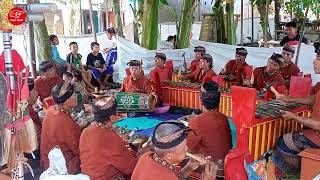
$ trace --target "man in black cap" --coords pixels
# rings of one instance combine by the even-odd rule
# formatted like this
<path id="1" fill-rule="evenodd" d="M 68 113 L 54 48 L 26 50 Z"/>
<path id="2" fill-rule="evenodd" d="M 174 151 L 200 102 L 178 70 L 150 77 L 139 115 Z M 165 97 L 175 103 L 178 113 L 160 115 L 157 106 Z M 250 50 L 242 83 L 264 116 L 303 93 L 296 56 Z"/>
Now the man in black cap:
<path id="1" fill-rule="evenodd" d="M 93 106 L 93 110 L 94 120 L 88 127 L 84 129 L 81 135 L 79 144 L 81 165 L 81 172 L 89 176 L 91 180 L 112 179 L 117 179 L 129 177 L 132 173 L 137 162 L 136 158 L 133 155 L 127 148 L 125 143 L 115 132 L 112 127 L 112 121 L 117 119 L 117 105 L 116 100 L 112 97 L 105 97 L 96 101 Z"/>
<path id="2" fill-rule="evenodd" d="M 57 105 L 50 107 L 46 113 L 44 118 L 42 127 L 40 151 L 41 154 L 40 159 L 40 163 L 42 170 L 46 170 L 49 166 L 48 154 L 53 147 L 59 146 L 64 156 L 66 161 L 69 174 L 75 174 L 80 172 L 79 149 L 79 141 L 81 132 L 79 125 L 75 122 L 71 116 L 71 109 L 77 105 L 77 97 L 75 96 L 74 89 L 73 85 L 66 83 L 61 83 L 52 88 L 52 97 L 54 101 Z"/>
<path id="3" fill-rule="evenodd" d="M 281 46 L 290 45 L 298 45 L 300 38 L 300 36 L 297 31 L 297 26 L 296 22 L 288 22 L 286 25 L 285 31 L 287 35 L 281 40 L 280 45 Z M 307 38 L 303 37 L 302 42 L 306 44 L 309 44 L 309 42 Z"/>
<path id="4" fill-rule="evenodd" d="M 298 76 L 298 75 L 300 71 L 299 67 L 295 64 L 292 61 L 293 58 L 295 53 L 295 48 L 292 46 L 284 46 L 282 52 L 283 62 L 280 69 L 280 72 L 283 77 L 284 78 L 286 87 L 289 88 L 291 76 Z"/>
<path id="5" fill-rule="evenodd" d="M 200 60 L 199 66 L 196 71 L 194 71 L 191 73 L 186 75 L 182 75 L 181 78 L 182 79 L 189 79 L 194 83 L 202 83 L 202 84 L 213 79 L 211 78 L 217 74 L 212 70 L 213 64 L 213 58 L 210 54 L 206 54 L 202 56 Z"/>
<path id="6" fill-rule="evenodd" d="M 236 50 L 235 59 L 231 60 L 226 64 L 224 68 L 221 72 L 220 74 L 225 75 L 233 75 L 235 78 L 236 84 L 241 86 L 246 77 L 245 72 L 245 67 L 246 67 L 250 66 L 245 62 L 248 53 L 246 49 L 241 47 L 242 48 L 236 48 Z"/>
<path id="7" fill-rule="evenodd" d="M 299 154 L 306 149 L 319 149 L 320 147 L 320 108 L 320 92 L 318 91 L 313 94 L 307 97 L 303 98 L 296 98 L 283 95 L 278 95 L 277 99 L 286 103 L 295 103 L 304 104 L 313 107 L 312 113 L 310 118 L 302 117 L 288 111 L 283 111 L 282 117 L 285 119 L 294 120 L 301 124 L 305 127 L 309 127 L 300 131 L 286 134 L 284 134 L 278 138 L 276 146 L 273 150 L 272 159 L 277 168 L 283 172 L 281 173 L 288 173 L 296 175 L 300 173 L 301 163 L 301 158 Z M 319 59 L 320 52 L 319 48 L 320 44 L 314 44 L 317 57 L 313 62 L 314 74 L 320 74 L 320 57 Z"/>
<path id="8" fill-rule="evenodd" d="M 317 67 L 319 65 L 320 61 L 320 42 L 314 42 L 314 45 L 316 56 L 315 60 L 313 61 L 314 67 Z M 314 85 L 316 86 L 313 86 L 311 93 L 311 94 L 315 94 L 313 95 L 317 94 L 317 93 L 320 89 L 320 82 L 318 82 Z"/>
<path id="9" fill-rule="evenodd" d="M 135 168 L 131 178 L 133 180 L 163 180 L 164 177 L 169 180 L 178 180 L 183 178 L 185 179 L 191 171 L 195 170 L 199 165 L 199 163 L 189 160 L 188 164 L 179 171 L 173 166 L 182 162 L 185 158 L 187 150 L 187 143 L 186 139 L 191 129 L 178 122 L 171 122 L 164 122 L 157 125 L 152 136 L 152 144 L 155 148 L 155 152 L 148 152 L 142 155 L 139 160 Z M 216 166 L 211 162 L 206 161 L 206 170 L 209 171 L 204 173 L 201 179 L 211 180 L 215 179 L 216 171 Z"/>
<path id="10" fill-rule="evenodd" d="M 231 132 L 227 117 L 223 114 L 217 111 L 218 106 L 219 108 L 220 97 L 219 86 L 215 81 L 210 81 L 202 85 L 200 93 L 200 97 L 203 108 L 203 113 L 195 117 L 189 121 L 189 127 L 193 129 L 195 133 L 190 133 L 187 139 L 187 144 L 192 153 L 198 154 L 202 154 L 205 156 L 211 156 L 215 162 L 220 159 L 223 160 L 229 151 L 232 147 L 232 141 Z"/>
<path id="11" fill-rule="evenodd" d="M 39 100 L 42 102 L 46 97 L 47 99 L 50 95 L 51 97 L 51 89 L 56 85 L 63 82 L 62 78 L 58 76 L 55 66 L 54 67 L 54 62 L 50 60 L 51 61 L 44 61 L 40 63 L 39 67 L 40 75 L 34 82 L 34 88 L 32 92 L 31 91 L 31 96 L 35 98 L 36 100 L 39 96 Z M 29 105 L 29 112 L 32 119 L 38 128 L 41 130 L 41 126 L 42 122 L 41 122 L 37 113 L 35 112 L 33 107 L 34 103 Z"/>
<path id="12" fill-rule="evenodd" d="M 142 72 L 141 62 L 137 60 L 132 60 L 127 64 L 129 65 L 130 75 L 125 78 L 122 84 L 122 86 L 120 90 L 121 92 L 136 93 L 141 93 L 148 94 L 155 93 L 154 87 L 151 80 L 143 75 Z"/>
<path id="13" fill-rule="evenodd" d="M 199 68 L 200 59 L 201 59 L 204 54 L 206 54 L 206 49 L 204 47 L 200 46 L 196 46 L 194 50 L 195 54 L 195 58 L 191 63 L 191 64 L 189 68 L 190 71 L 193 72 Z"/>
<path id="14" fill-rule="evenodd" d="M 150 76 L 155 86 L 155 89 L 158 96 L 162 95 L 161 94 L 161 83 L 165 82 L 163 81 L 171 80 L 172 74 L 171 70 L 165 66 L 166 59 L 166 55 L 163 53 L 156 53 L 155 58 L 155 63 L 156 67 L 150 71 Z"/>
<path id="15" fill-rule="evenodd" d="M 267 63 L 267 65 L 268 66 L 255 68 L 253 72 L 253 76 L 251 80 L 251 82 L 254 88 L 255 88 L 259 91 L 266 87 L 266 85 L 271 84 L 273 88 L 277 90 L 278 87 L 283 86 L 284 86 L 284 80 L 279 70 L 283 62 L 283 58 L 281 54 L 279 54 L 273 53 L 273 54 L 269 59 Z"/>

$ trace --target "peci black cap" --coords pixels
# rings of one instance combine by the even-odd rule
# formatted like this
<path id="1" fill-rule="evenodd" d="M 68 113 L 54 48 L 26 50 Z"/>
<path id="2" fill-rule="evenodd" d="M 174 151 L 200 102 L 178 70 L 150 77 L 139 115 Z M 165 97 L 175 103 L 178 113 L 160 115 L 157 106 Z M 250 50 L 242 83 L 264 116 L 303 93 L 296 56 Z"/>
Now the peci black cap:
<path id="1" fill-rule="evenodd" d="M 273 53 L 273 55 L 268 59 L 271 59 L 280 65 L 283 63 L 283 58 L 281 54 Z"/>
<path id="2" fill-rule="evenodd" d="M 175 121 L 166 121 L 168 122 L 163 122 L 158 124 L 155 128 L 154 132 L 152 135 L 152 143 L 156 148 L 163 149 L 169 149 L 177 146 L 183 142 L 187 137 L 189 132 L 193 130 L 186 126 L 182 123 Z"/>
<path id="3" fill-rule="evenodd" d="M 285 51 L 295 54 L 295 47 L 291 46 L 284 46 L 283 49 Z"/>
<path id="4" fill-rule="evenodd" d="M 236 54 L 243 56 L 247 56 L 248 53 L 246 49 L 242 47 L 240 48 L 236 48 Z"/>
<path id="5" fill-rule="evenodd" d="M 158 52 L 160 53 L 156 53 L 155 58 L 159 58 L 163 60 L 164 61 L 166 61 L 166 55 L 164 53 Z"/>
<path id="6" fill-rule="evenodd" d="M 141 66 L 142 64 L 142 62 L 138 60 L 131 60 L 126 64 L 130 66 L 128 67 L 133 66 Z"/>
<path id="7" fill-rule="evenodd" d="M 194 50 L 194 52 L 202 52 L 204 55 L 206 53 L 206 49 L 204 47 L 200 46 L 196 46 Z"/>

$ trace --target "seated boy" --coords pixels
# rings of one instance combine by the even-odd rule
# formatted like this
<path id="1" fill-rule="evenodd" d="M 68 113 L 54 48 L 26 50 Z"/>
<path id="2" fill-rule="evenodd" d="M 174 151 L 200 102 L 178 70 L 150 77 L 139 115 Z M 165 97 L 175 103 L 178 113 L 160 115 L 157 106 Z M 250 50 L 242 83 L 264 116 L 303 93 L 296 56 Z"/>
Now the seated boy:
<path id="1" fill-rule="evenodd" d="M 82 60 L 82 55 L 78 53 L 78 44 L 75 42 L 71 42 L 69 45 L 69 47 L 71 52 L 68 54 L 66 59 L 67 63 L 67 70 L 70 72 L 74 71 L 72 70 L 77 70 L 81 72 L 83 81 L 89 89 L 94 89 L 94 87 L 91 83 L 92 76 L 90 70 L 86 71 L 83 66 L 82 63 L 81 58 Z"/>
<path id="2" fill-rule="evenodd" d="M 91 45 L 92 52 L 88 54 L 87 59 L 86 65 L 92 72 L 93 77 L 97 80 L 98 83 L 100 88 L 105 88 L 103 85 L 102 81 L 101 83 L 101 76 L 105 74 L 106 75 L 105 80 L 106 82 L 111 76 L 112 75 L 108 73 L 108 70 L 105 65 L 106 63 L 102 55 L 99 51 L 100 51 L 100 45 L 96 42 L 92 42 Z"/>

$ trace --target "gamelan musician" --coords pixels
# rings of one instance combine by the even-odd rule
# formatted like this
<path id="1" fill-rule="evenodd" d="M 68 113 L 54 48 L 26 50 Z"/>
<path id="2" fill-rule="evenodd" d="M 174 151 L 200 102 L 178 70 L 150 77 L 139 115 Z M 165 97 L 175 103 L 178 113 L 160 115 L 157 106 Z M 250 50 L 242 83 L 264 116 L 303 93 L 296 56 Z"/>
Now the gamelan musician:
<path id="1" fill-rule="evenodd" d="M 183 179 L 187 178 L 189 174 L 193 171 L 198 168 L 199 162 L 190 159 L 187 164 L 180 171 L 173 165 L 181 163 L 185 159 L 187 152 L 187 143 L 186 139 L 191 129 L 178 122 L 168 121 L 170 122 L 163 122 L 157 125 L 152 136 L 152 143 L 155 148 L 154 152 L 148 152 L 143 154 L 140 158 L 134 170 L 132 175 L 131 180 L 161 180 L 164 178 L 172 180 L 176 180 Z M 217 168 L 214 163 L 208 161 L 204 161 L 205 165 L 205 170 L 202 175 L 200 180 L 214 180 L 216 176 Z"/>
<path id="2" fill-rule="evenodd" d="M 320 60 L 320 42 L 314 42 L 315 54 L 316 52 L 316 58 L 314 59 L 319 60 Z M 312 94 L 316 94 L 320 89 L 320 82 L 317 82 L 315 86 L 313 86 L 311 93 Z"/>
<path id="3" fill-rule="evenodd" d="M 43 122 L 42 127 L 40 151 L 41 154 L 40 159 L 40 163 L 42 170 L 46 170 L 49 166 L 49 162 L 48 155 L 51 149 L 56 146 L 59 146 L 65 158 L 69 175 L 70 174 L 75 174 L 80 172 L 79 149 L 79 142 L 81 131 L 79 126 L 71 116 L 71 109 L 77 105 L 77 99 L 73 85 L 66 83 L 60 83 L 53 87 L 52 92 L 52 97 L 57 105 L 50 107 L 46 113 Z"/>
<path id="4" fill-rule="evenodd" d="M 283 77 L 284 78 L 286 87 L 289 88 L 291 76 L 298 76 L 298 75 L 300 71 L 299 67 L 295 64 L 292 61 L 293 58 L 295 53 L 295 48 L 292 46 L 284 46 L 282 52 L 283 62 L 280 68 L 280 72 Z"/>
<path id="5" fill-rule="evenodd" d="M 112 124 L 113 119 L 117 119 L 117 105 L 116 100 L 112 97 L 106 97 L 97 100 L 94 104 L 93 107 L 94 120 L 88 127 L 84 129 L 81 135 L 79 144 L 81 165 L 81 172 L 89 176 L 91 180 L 99 180 L 103 179 L 107 180 L 112 179 L 124 179 L 130 177 L 131 173 L 132 173 L 137 161 L 133 155 L 128 149 L 124 141 L 116 133 L 113 129 Z"/>
<path id="6" fill-rule="evenodd" d="M 224 160 L 225 157 L 229 151 L 232 147 L 232 141 L 231 132 L 227 117 L 223 113 L 216 111 L 219 105 L 220 99 L 219 85 L 215 81 L 210 81 L 202 85 L 200 93 L 201 93 L 200 97 L 203 108 L 203 113 L 189 120 L 189 126 L 196 133 L 190 133 L 187 139 L 187 143 L 188 147 L 192 153 L 198 154 L 202 154 L 206 156 L 210 156 L 216 161 L 220 159 Z"/>
<path id="7" fill-rule="evenodd" d="M 41 102 L 46 98 L 50 97 L 51 95 L 51 89 L 56 85 L 63 82 L 63 79 L 59 76 L 58 75 L 55 67 L 53 61 L 44 61 L 40 63 L 39 67 L 40 75 L 34 82 L 34 90 L 29 94 L 33 97 L 38 97 Z M 28 104 L 29 110 L 29 112 L 32 119 L 39 129 L 41 130 L 41 121 L 38 115 L 35 111 L 33 107 L 34 104 L 30 104 L 29 106 Z"/>
<path id="8" fill-rule="evenodd" d="M 227 76 L 231 75 L 235 77 L 236 85 L 242 85 L 244 80 L 246 79 L 245 71 L 245 67 L 246 67 L 250 66 L 245 62 L 248 53 L 246 49 L 241 47 L 242 48 L 236 48 L 236 50 L 235 59 L 231 60 L 226 64 L 224 68 L 220 73 L 222 75 L 227 75 Z M 248 78 L 247 80 L 249 80 Z"/>
<path id="9" fill-rule="evenodd" d="M 156 67 L 150 71 L 150 76 L 155 86 L 156 92 L 159 97 L 161 94 L 161 83 L 165 82 L 163 81 L 171 80 L 172 75 L 172 71 L 167 67 L 165 65 L 166 59 L 167 59 L 165 54 L 163 53 L 156 53 L 155 58 L 155 65 Z"/>
<path id="10" fill-rule="evenodd" d="M 186 80 L 186 79 L 190 79 L 192 83 L 202 83 L 202 84 L 211 80 L 213 76 L 216 76 L 216 73 L 212 70 L 213 64 L 213 59 L 211 55 L 207 54 L 204 54 L 200 60 L 199 67 L 193 72 L 189 74 L 185 75 L 181 75 L 181 79 Z"/>
<path id="11" fill-rule="evenodd" d="M 191 62 L 190 67 L 188 69 L 192 72 L 196 71 L 199 66 L 200 62 L 200 60 L 205 53 L 206 55 L 206 49 L 204 47 L 200 46 L 196 46 L 194 50 L 195 55 L 195 59 Z"/>
<path id="12" fill-rule="evenodd" d="M 130 75 L 125 78 L 123 82 L 122 86 L 120 90 L 121 92 L 136 93 L 150 94 L 155 92 L 153 85 L 151 80 L 143 75 L 142 70 L 141 62 L 137 60 L 132 60 L 127 64 L 129 65 Z"/>
<path id="13" fill-rule="evenodd" d="M 316 95 L 312 95 L 308 97 L 304 98 L 295 98 L 289 97 L 282 95 L 280 95 L 276 98 L 287 103 L 294 102 L 313 106 L 313 110 L 310 118 L 302 117 L 288 111 L 284 111 L 282 116 L 286 119 L 291 119 L 295 120 L 300 123 L 307 128 L 303 129 L 302 131 L 285 134 L 279 138 L 275 147 L 273 151 L 273 155 L 272 157 L 275 164 L 283 173 L 298 174 L 300 173 L 300 165 L 301 159 L 299 155 L 300 152 L 307 148 L 311 148 L 318 149 L 320 148 L 320 92 L 318 91 Z M 314 70 L 316 74 L 320 74 L 320 60 L 319 55 L 313 62 Z"/>
<path id="14" fill-rule="evenodd" d="M 271 92 L 275 93 L 274 90 L 279 90 L 277 89 L 284 85 L 284 80 L 279 70 L 282 64 L 283 59 L 281 54 L 272 53 L 274 54 L 268 59 L 267 66 L 263 67 L 259 67 L 254 69 L 250 84 L 259 91 L 263 90 L 265 88 L 269 85 L 271 85 L 270 89 L 267 90 L 267 94 Z"/>

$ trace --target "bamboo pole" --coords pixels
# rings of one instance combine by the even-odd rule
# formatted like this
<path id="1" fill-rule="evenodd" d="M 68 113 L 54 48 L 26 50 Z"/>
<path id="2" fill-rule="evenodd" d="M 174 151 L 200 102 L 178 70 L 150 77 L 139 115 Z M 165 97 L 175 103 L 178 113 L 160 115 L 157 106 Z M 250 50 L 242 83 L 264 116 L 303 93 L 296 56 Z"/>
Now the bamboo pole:
<path id="1" fill-rule="evenodd" d="M 268 44 L 267 45 L 268 37 L 268 25 L 267 27 L 268 22 L 269 18 L 268 20 L 269 12 L 269 0 L 266 0 L 266 6 L 265 4 L 266 12 L 265 22 L 264 29 L 264 47 L 267 48 Z"/>
<path id="2" fill-rule="evenodd" d="M 96 42 L 97 42 L 96 30 L 95 29 L 94 21 L 93 17 L 94 19 L 93 14 L 92 1 L 90 0 L 88 0 L 89 6 L 90 18 L 91 26 L 93 37 L 93 41 Z"/>
<path id="3" fill-rule="evenodd" d="M 251 36 L 252 40 L 252 46 L 254 46 L 254 7 L 255 6 L 251 5 L 251 34 L 252 38 Z"/>
<path id="4" fill-rule="evenodd" d="M 158 27 L 159 9 L 159 5 L 160 1 L 158 0 L 145 0 L 144 3 L 143 11 L 142 36 L 141 46 L 147 49 L 152 50 L 156 49 L 157 47 L 158 33 Z"/>
<path id="5" fill-rule="evenodd" d="M 177 35 L 177 39 L 176 48 L 179 49 L 185 48 L 189 47 L 190 33 L 192 30 L 193 18 L 193 14 L 195 10 L 196 3 L 195 0 L 184 0 L 182 14 L 182 16 L 179 23 L 179 29 Z"/>
<path id="6" fill-rule="evenodd" d="M 306 30 L 305 25 L 306 25 L 307 17 L 309 10 L 310 6 L 308 6 L 305 13 L 303 24 L 301 28 L 302 28 L 302 35 L 300 35 L 299 43 L 298 45 L 296 57 L 295 62 L 296 65 L 298 65 L 299 55 L 300 53 L 302 40 L 305 34 Z"/>
<path id="7" fill-rule="evenodd" d="M 120 0 L 113 0 L 113 6 L 115 14 L 115 25 L 117 29 L 117 32 L 118 36 L 123 37 L 124 37 L 123 32 L 121 17 L 121 11 L 120 4 Z"/>
<path id="8" fill-rule="evenodd" d="M 242 47 L 243 45 L 243 7 L 244 9 L 243 4 L 244 3 L 243 0 L 241 0 L 241 36 L 240 43 Z"/>

